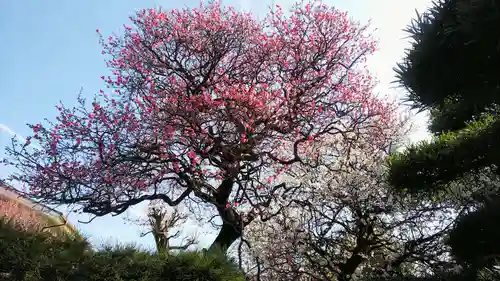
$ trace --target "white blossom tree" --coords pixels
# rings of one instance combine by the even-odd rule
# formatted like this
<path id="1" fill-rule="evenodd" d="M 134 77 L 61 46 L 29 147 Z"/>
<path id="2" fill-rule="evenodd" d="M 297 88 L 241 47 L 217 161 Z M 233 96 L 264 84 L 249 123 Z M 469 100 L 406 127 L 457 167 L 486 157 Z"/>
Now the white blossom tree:
<path id="1" fill-rule="evenodd" d="M 267 222 L 255 222 L 245 232 L 238 251 L 241 265 L 254 280 L 336 280 L 341 281 L 356 280 L 365 275 L 397 275 L 402 273 L 425 274 L 455 265 L 449 258 L 443 239 L 456 217 L 457 211 L 453 206 L 428 202 L 418 202 L 393 196 L 386 187 L 385 172 L 385 156 L 401 142 L 409 126 L 406 118 L 387 127 L 385 131 L 374 133 L 369 130 L 377 130 L 376 126 L 366 126 L 366 131 L 345 134 L 342 138 L 325 138 L 317 149 L 322 150 L 318 166 L 290 170 L 287 180 L 302 184 L 302 188 L 281 201 L 282 211 Z"/>

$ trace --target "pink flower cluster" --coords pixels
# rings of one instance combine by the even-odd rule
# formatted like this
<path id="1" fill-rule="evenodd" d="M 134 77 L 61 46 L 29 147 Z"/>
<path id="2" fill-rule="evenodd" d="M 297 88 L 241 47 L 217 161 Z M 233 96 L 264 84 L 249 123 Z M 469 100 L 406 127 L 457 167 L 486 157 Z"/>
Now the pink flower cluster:
<path id="1" fill-rule="evenodd" d="M 390 105 L 374 96 L 372 90 L 374 82 L 368 72 L 362 67 L 366 56 L 375 51 L 375 44 L 366 33 L 366 27 L 351 21 L 347 14 L 333 8 L 313 9 L 312 3 L 299 3 L 288 17 L 279 7 L 262 21 L 255 20 L 251 15 L 215 4 L 192 9 L 165 11 L 161 9 L 144 9 L 131 18 L 133 26 L 126 26 L 123 37 L 101 36 L 103 51 L 113 75 L 101 77 L 107 86 L 107 91 L 101 90 L 89 109 L 82 100 L 81 106 L 74 108 L 59 107 L 60 115 L 55 123 L 48 126 L 36 125 L 32 127 L 34 136 L 43 149 L 31 156 L 39 166 L 28 178 L 33 190 L 45 194 L 79 186 L 84 186 L 86 191 L 103 189 L 119 198 L 155 189 L 161 183 L 173 188 L 193 187 L 197 182 L 213 186 L 228 177 L 238 180 L 241 191 L 232 202 L 242 202 L 242 198 L 254 204 L 290 165 L 301 162 L 308 147 L 326 135 L 341 134 L 341 129 L 353 130 L 367 118 L 378 118 L 380 127 L 386 126 L 391 120 Z M 373 134 L 383 130 L 373 129 Z"/>

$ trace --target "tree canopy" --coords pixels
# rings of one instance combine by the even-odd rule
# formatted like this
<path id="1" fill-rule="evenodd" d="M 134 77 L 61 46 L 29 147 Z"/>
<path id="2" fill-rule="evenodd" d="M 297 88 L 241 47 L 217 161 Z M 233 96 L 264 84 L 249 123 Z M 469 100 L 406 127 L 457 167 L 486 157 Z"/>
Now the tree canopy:
<path id="1" fill-rule="evenodd" d="M 133 26 L 125 26 L 122 36 L 101 36 L 102 52 L 113 75 L 102 78 L 107 88 L 96 95 L 90 105 L 81 97 L 77 107 L 57 106 L 60 113 L 56 120 L 32 125 L 33 133 L 26 143 L 15 142 L 7 152 L 10 156 L 8 162 L 20 171 L 12 178 L 27 185 L 32 195 L 48 203 L 77 205 L 84 212 L 96 215 L 118 214 L 143 201 L 159 199 L 172 206 L 188 201 L 214 208 L 222 220 L 222 226 L 213 246 L 228 248 L 241 234 L 242 229 L 257 216 L 265 218 L 273 215 L 265 210 L 273 200 L 296 188 L 280 182 L 280 177 L 295 165 L 319 165 L 314 147 L 325 136 L 336 136 L 348 139 L 367 130 L 374 132 L 373 141 L 377 141 L 377 133 L 391 125 L 392 104 L 374 96 L 372 78 L 364 67 L 365 57 L 374 51 L 376 46 L 364 26 L 350 20 L 347 14 L 326 6 L 314 10 L 312 3 L 299 3 L 288 16 L 279 7 L 261 21 L 254 20 L 251 15 L 223 7 L 217 2 L 200 8 L 164 11 L 160 8 L 141 10 L 131 17 Z"/>

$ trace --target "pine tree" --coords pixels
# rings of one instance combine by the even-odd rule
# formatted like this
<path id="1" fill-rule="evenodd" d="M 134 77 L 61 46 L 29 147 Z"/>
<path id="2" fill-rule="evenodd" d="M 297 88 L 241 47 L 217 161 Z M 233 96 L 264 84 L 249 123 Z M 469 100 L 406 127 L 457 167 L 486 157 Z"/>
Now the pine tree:
<path id="1" fill-rule="evenodd" d="M 433 3 L 433 7 L 423 14 L 417 16 L 406 30 L 410 34 L 413 41 L 402 62 L 395 68 L 398 82 L 408 90 L 407 101 L 416 109 L 430 112 L 430 130 L 433 134 L 432 140 L 414 145 L 402 152 L 392 155 L 389 160 L 390 167 L 389 180 L 394 188 L 405 194 L 417 196 L 430 196 L 436 200 L 455 200 L 461 204 L 471 204 L 471 212 L 462 216 L 447 240 L 452 247 L 454 256 L 473 280 L 479 276 L 479 271 L 493 268 L 496 258 L 500 257 L 500 228 L 497 223 L 500 218 L 499 166 L 500 162 L 500 119 L 496 115 L 500 101 L 500 0 L 441 0 Z"/>

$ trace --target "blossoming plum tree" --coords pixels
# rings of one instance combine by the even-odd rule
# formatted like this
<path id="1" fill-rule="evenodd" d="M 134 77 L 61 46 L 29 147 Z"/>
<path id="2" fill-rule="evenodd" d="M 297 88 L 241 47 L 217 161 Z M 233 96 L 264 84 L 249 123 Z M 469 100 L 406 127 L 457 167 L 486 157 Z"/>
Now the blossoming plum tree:
<path id="1" fill-rule="evenodd" d="M 101 76 L 108 88 L 97 93 L 90 108 L 82 97 L 77 107 L 58 106 L 60 114 L 55 122 L 31 125 L 34 134 L 26 144 L 15 143 L 8 150 L 8 162 L 19 170 L 12 178 L 28 185 L 33 195 L 50 203 L 76 204 L 85 212 L 98 216 L 123 213 L 129 207 L 144 201 L 160 199 L 172 207 L 191 197 L 215 208 L 223 223 L 214 245 L 226 248 L 240 236 L 241 230 L 257 216 L 270 216 L 264 212 L 272 199 L 292 189 L 280 181 L 280 175 L 293 165 L 317 165 L 317 156 L 309 153 L 318 140 L 328 135 L 342 135 L 348 132 L 363 132 L 363 119 L 379 118 L 378 126 L 385 126 L 391 105 L 375 97 L 372 92 L 374 82 L 364 67 L 365 56 L 375 51 L 375 45 L 367 32 L 367 27 L 351 21 L 346 13 L 325 6 L 316 10 L 311 3 L 297 3 L 293 11 L 286 15 L 279 6 L 262 21 L 254 20 L 251 15 L 213 3 L 199 8 L 178 10 L 145 9 L 131 17 L 133 26 L 124 26 L 124 36 L 110 36 L 106 40 L 97 29 L 112 76 Z M 40 145 L 26 147 L 34 140 Z"/>
<path id="2" fill-rule="evenodd" d="M 382 134 L 376 130 L 366 130 L 363 135 L 352 135 L 354 141 L 338 136 L 322 138 L 323 147 L 329 149 L 321 154 L 320 161 L 325 164 L 318 167 L 298 166 L 292 167 L 288 173 L 294 175 L 291 179 L 302 183 L 302 188 L 286 198 L 290 203 L 275 200 L 269 208 L 277 208 L 276 204 L 287 204 L 280 213 L 265 222 L 256 220 L 244 229 L 241 240 L 230 249 L 250 280 L 303 280 L 330 281 L 371 280 L 367 276 L 394 276 L 397 281 L 400 274 L 417 275 L 427 272 L 435 272 L 456 266 L 455 262 L 449 258 L 450 250 L 445 241 L 460 212 L 467 208 L 444 202 L 422 201 L 395 196 L 387 181 L 387 155 L 402 144 L 412 124 L 399 111 L 391 112 L 393 123 Z"/>

